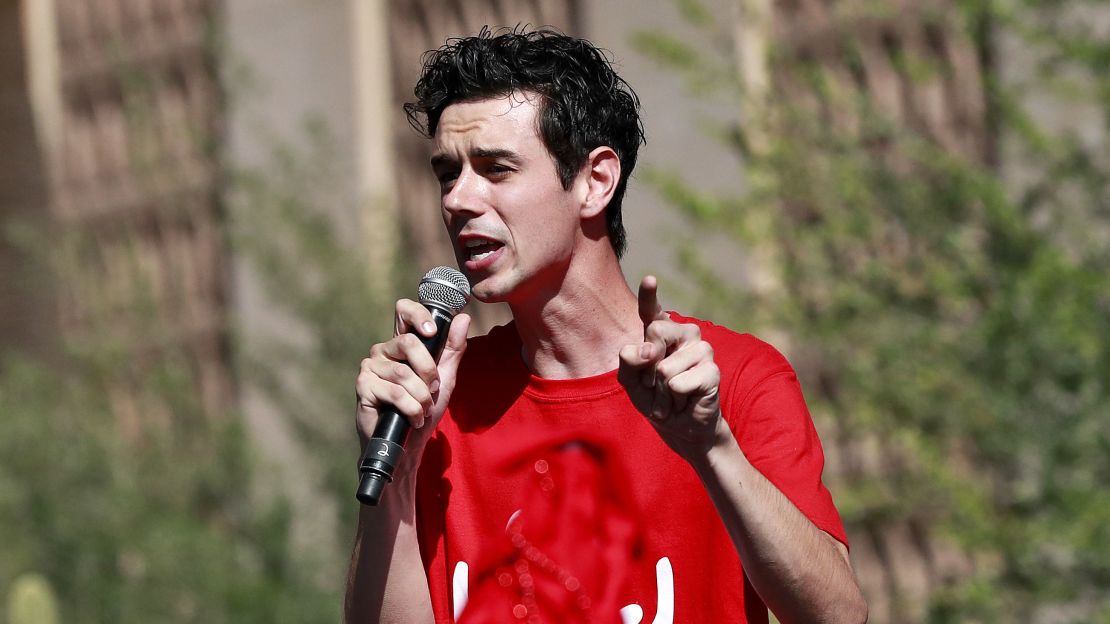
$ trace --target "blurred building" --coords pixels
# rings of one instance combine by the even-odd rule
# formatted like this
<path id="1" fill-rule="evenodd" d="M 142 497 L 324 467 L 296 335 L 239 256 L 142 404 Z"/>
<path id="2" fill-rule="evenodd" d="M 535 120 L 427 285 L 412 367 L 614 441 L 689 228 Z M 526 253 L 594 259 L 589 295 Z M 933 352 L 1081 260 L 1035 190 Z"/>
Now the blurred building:
<path id="1" fill-rule="evenodd" d="M 409 97 L 422 54 L 451 36 L 476 32 L 483 25 L 552 25 L 612 49 L 620 70 L 642 97 L 648 137 L 640 167 L 678 168 L 693 184 L 713 190 L 738 190 L 737 158 L 697 129 L 693 112 L 730 119 L 736 112 L 690 96 L 680 77 L 660 71 L 628 43 L 636 30 L 664 27 L 680 36 L 698 37 L 669 2 L 546 0 L 12 0 L 0 3 L 0 126 L 5 146 L 0 157 L 0 214 L 45 223 L 67 269 L 61 283 L 6 280 L 0 286 L 0 344 L 41 348 L 62 336 L 117 334 L 138 365 L 166 350 L 187 354 L 197 395 L 212 414 L 239 405 L 274 477 L 302 511 L 297 531 L 303 548 L 342 553 L 331 529 L 337 509 L 314 487 L 320 471 L 302 449 L 294 428 L 261 389 L 234 377 L 229 345 L 232 326 L 247 345 L 296 330 L 295 321 L 281 316 L 254 269 L 228 242 L 224 192 L 228 167 L 265 168 L 276 144 L 298 145 L 309 120 L 319 120 L 335 138 L 336 202 L 326 207 L 350 247 L 364 253 L 375 287 L 399 293 L 428 267 L 453 261 L 439 218 L 437 188 L 426 170 L 429 145 L 406 124 L 399 105 Z M 708 2 L 735 29 L 750 91 L 805 98 L 792 76 L 760 77 L 761 55 L 770 44 L 829 65 L 845 83 L 868 93 L 882 110 L 925 130 L 957 152 L 984 158 L 988 151 L 982 123 L 982 90 L 974 52 L 913 11 L 883 19 L 841 19 L 820 2 Z M 889 605 L 924 593 L 943 571 L 917 527 L 901 526 L 854 537 L 858 568 L 882 622 L 900 612 Z M 625 203 L 631 244 L 625 268 L 632 281 L 648 270 L 675 277 L 672 238 L 684 236 L 683 225 L 648 188 L 632 183 Z M 933 49 L 953 71 L 947 83 L 920 83 L 898 73 L 889 54 L 899 45 Z M 844 65 L 838 43 L 847 31 L 867 42 L 863 75 Z M 117 409 L 124 424 L 148 418 L 152 406 L 135 401 L 124 381 L 116 394 Z M 0 242 L 0 271 L 11 276 L 30 259 L 25 250 Z M 479 329 L 506 319 L 504 309 L 479 310 Z M 405 267 L 392 266 L 402 240 L 414 259 Z M 837 455 L 858 450 L 829 448 L 834 465 Z M 854 123 L 823 110 L 834 123 Z"/>
<path id="2" fill-rule="evenodd" d="M 6 120 L 5 143 L 20 175 L 4 187 L 15 195 L 0 205 L 4 215 L 19 214 L 40 227 L 17 250 L 6 240 L 7 251 L 29 261 L 52 264 L 62 281 L 29 283 L 7 300 L 12 309 L 3 341 L 33 335 L 40 349 L 46 344 L 82 344 L 109 339 L 125 354 L 109 393 L 125 431 L 136 429 L 158 406 L 141 402 L 131 382 L 167 349 L 183 355 L 181 363 L 193 381 L 199 403 L 212 413 L 227 405 L 234 395 L 228 367 L 226 250 L 219 197 L 219 149 L 223 116 L 215 63 L 210 42 L 213 2 L 4 2 L 4 45 L 20 44 L 5 56 L 5 114 L 19 110 L 18 118 Z"/>
<path id="3" fill-rule="evenodd" d="M 737 157 L 698 129 L 694 114 L 734 119 L 736 110 L 689 95 L 680 77 L 660 70 L 631 47 L 630 35 L 640 29 L 665 28 L 681 37 L 703 35 L 682 22 L 674 2 L 539 0 L 0 0 L 0 221 L 44 227 L 45 236 L 10 226 L 0 243 L 0 348 L 22 347 L 50 354 L 60 342 L 114 335 L 137 370 L 164 352 L 184 353 L 196 394 L 210 414 L 241 406 L 265 460 L 274 464 L 302 513 L 301 539 L 323 550 L 342 552 L 329 528 L 337 511 L 314 490 L 315 471 L 290 424 L 260 390 L 236 378 L 231 355 L 232 327 L 246 343 L 291 331 L 253 270 L 227 238 L 226 179 L 231 168 L 265 168 L 275 145 L 303 142 L 306 120 L 320 120 L 335 138 L 334 165 L 341 174 L 329 215 L 373 272 L 371 287 L 402 294 L 428 266 L 453 262 L 438 216 L 436 186 L 427 171 L 428 143 L 409 128 L 399 107 L 411 92 L 422 53 L 454 35 L 474 33 L 483 25 L 549 25 L 589 38 L 613 51 L 619 69 L 642 97 L 648 139 L 640 166 L 674 168 L 701 189 L 737 191 L 742 185 Z M 920 3 L 887 13 L 850 10 L 865 3 L 800 0 L 715 0 L 705 3 L 734 38 L 747 93 L 806 99 L 801 77 L 763 73 L 770 46 L 821 65 L 844 89 L 867 96 L 883 112 L 967 158 L 993 163 L 999 156 L 984 115 L 984 53 L 946 19 L 951 2 Z M 878 622 L 910 617 L 912 604 L 965 565 L 959 554 L 934 549 L 926 527 L 909 524 L 853 534 L 853 555 Z M 630 247 L 624 270 L 632 281 L 648 270 L 664 275 L 662 296 L 668 302 L 668 278 L 676 278 L 673 240 L 692 235 L 651 190 L 633 182 L 625 201 Z M 882 470 L 882 449 L 839 446 L 826 434 L 832 468 Z M 136 427 L 155 408 L 132 397 L 125 370 L 112 397 L 124 427 Z M 924 81 L 893 61 L 904 48 L 935 58 L 944 71 Z M 479 328 L 505 320 L 504 309 L 479 311 Z M 64 266 L 63 280 L 47 282 L 46 255 Z M 857 123 L 836 110 L 814 110 L 836 125 Z M 406 266 L 393 266 L 402 243 L 413 258 Z M 840 46 L 849 40 L 863 43 L 850 54 Z M 725 252 L 728 241 L 707 241 Z"/>

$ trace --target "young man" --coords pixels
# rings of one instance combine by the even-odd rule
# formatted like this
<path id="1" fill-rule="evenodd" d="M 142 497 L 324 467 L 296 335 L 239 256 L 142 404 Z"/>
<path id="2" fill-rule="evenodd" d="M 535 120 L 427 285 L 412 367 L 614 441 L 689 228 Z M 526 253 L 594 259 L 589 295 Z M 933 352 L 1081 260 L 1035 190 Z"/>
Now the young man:
<path id="1" fill-rule="evenodd" d="M 394 404 L 413 424 L 404 459 L 378 507 L 362 507 L 349 576 L 346 610 L 348 622 L 448 622 L 458 615 L 467 592 L 468 570 L 505 531 L 519 509 L 521 476 L 493 472 L 485 454 L 540 426 L 554 430 L 591 427 L 621 454 L 644 526 L 643 567 L 632 571 L 624 621 L 689 622 L 766 622 L 768 606 L 782 622 L 860 622 L 868 610 L 854 579 L 841 521 L 821 481 L 822 451 L 792 369 L 777 351 L 759 340 L 703 321 L 662 312 L 656 300 L 656 279 L 645 277 L 634 295 L 625 282 L 618 262 L 625 243 L 620 203 L 643 136 L 634 93 L 592 44 L 548 31 L 484 33 L 452 41 L 429 56 L 407 113 L 434 142 L 431 166 L 441 185 L 443 218 L 476 300 L 509 303 L 515 321 L 467 343 L 468 316 L 457 315 L 438 364 L 408 331 L 430 334 L 428 311 L 415 301 L 398 300 L 394 339 L 373 346 L 357 377 L 357 426 L 364 443 L 375 425 L 379 405 Z"/>

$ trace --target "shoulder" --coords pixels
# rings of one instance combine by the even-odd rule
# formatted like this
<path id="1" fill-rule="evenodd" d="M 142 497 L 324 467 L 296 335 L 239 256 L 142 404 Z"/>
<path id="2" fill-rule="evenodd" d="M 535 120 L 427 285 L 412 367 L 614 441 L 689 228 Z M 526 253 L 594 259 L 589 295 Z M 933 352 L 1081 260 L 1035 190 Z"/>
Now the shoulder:
<path id="1" fill-rule="evenodd" d="M 714 358 L 722 372 L 722 379 L 729 378 L 755 385 L 767 377 L 782 373 L 794 373 L 793 369 L 785 357 L 772 345 L 749 333 L 741 333 L 727 327 L 701 319 L 670 312 L 670 316 L 675 322 L 694 324 L 699 328 L 702 338 L 714 348 Z"/>
<path id="2" fill-rule="evenodd" d="M 485 334 L 468 338 L 466 352 L 464 356 L 463 365 L 473 362 L 504 358 L 506 353 L 519 350 L 520 340 L 515 327 L 515 322 L 510 322 L 503 325 L 495 326 Z"/>
<path id="3" fill-rule="evenodd" d="M 708 321 L 671 312 L 672 320 L 682 323 L 690 323 L 698 326 L 703 339 L 713 347 L 715 361 L 720 371 L 720 395 L 727 419 L 736 422 L 749 420 L 744 415 L 758 397 L 773 395 L 774 400 L 770 402 L 780 407 L 784 404 L 783 397 L 789 397 L 791 406 L 803 400 L 801 388 L 794 369 L 783 354 L 772 345 L 749 333 L 742 333 Z"/>
<path id="4" fill-rule="evenodd" d="M 506 412 L 519 396 L 528 380 L 528 372 L 520 354 L 521 344 L 514 323 L 494 327 L 486 335 L 470 337 L 457 374 L 455 387 L 440 429 L 450 436 L 451 431 L 473 431 L 483 429 L 493 424 Z"/>
<path id="5" fill-rule="evenodd" d="M 466 340 L 466 351 L 463 355 L 463 360 L 458 369 L 458 378 L 463 389 L 472 379 L 481 380 L 494 376 L 499 379 L 510 373 L 515 373 L 516 364 L 521 361 L 521 340 L 516 332 L 516 323 L 510 322 L 503 325 L 499 325 L 482 335 L 472 336 Z"/>

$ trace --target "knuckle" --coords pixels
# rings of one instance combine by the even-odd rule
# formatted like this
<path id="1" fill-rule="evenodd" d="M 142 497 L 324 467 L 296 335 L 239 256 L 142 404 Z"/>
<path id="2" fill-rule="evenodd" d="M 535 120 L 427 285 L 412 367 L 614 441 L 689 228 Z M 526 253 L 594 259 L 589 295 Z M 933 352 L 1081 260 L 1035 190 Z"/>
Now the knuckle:
<path id="1" fill-rule="evenodd" d="M 365 390 L 368 388 L 373 378 L 373 374 L 367 371 L 363 370 L 356 376 L 355 383 L 355 388 L 356 392 L 360 397 L 366 394 Z"/>
<path id="2" fill-rule="evenodd" d="M 378 402 L 372 393 L 366 392 L 356 393 L 357 399 L 356 408 L 359 413 L 377 413 L 378 407 Z"/>
<path id="3" fill-rule="evenodd" d="M 398 380 L 402 380 L 408 377 L 411 371 L 409 367 L 403 363 L 394 363 L 391 368 L 391 372 L 394 379 Z"/>
<path id="4" fill-rule="evenodd" d="M 376 383 L 380 380 L 380 376 L 378 375 L 372 370 L 367 369 L 360 372 L 356 379 L 356 391 L 357 391 L 364 395 L 372 393 L 372 389 Z"/>
<path id="5" fill-rule="evenodd" d="M 687 344 L 692 344 L 701 340 L 701 334 L 700 330 L 696 325 L 690 324 L 684 324 L 679 327 L 678 334 L 681 340 Z"/>
<path id="6" fill-rule="evenodd" d="M 398 336 L 399 344 L 407 351 L 421 346 L 419 341 L 415 335 L 410 333 L 405 333 Z"/>

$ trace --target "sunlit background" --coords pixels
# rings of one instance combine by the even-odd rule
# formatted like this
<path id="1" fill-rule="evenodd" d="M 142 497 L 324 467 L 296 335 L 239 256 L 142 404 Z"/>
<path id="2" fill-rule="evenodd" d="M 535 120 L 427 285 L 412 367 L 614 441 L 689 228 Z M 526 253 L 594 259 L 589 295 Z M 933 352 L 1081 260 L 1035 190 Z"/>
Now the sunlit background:
<path id="1" fill-rule="evenodd" d="M 391 307 L 430 266 L 454 262 L 438 217 L 438 192 L 427 166 L 427 145 L 402 116 L 424 51 L 484 26 L 551 25 L 604 46 L 641 97 L 648 138 L 624 205 L 631 247 L 623 265 L 629 280 L 657 273 L 665 306 L 760 335 L 784 351 L 797 368 L 828 457 L 825 478 L 848 526 L 852 559 L 876 622 L 1110 622 L 1110 110 L 1110 7 L 1091 0 L 0 0 L 0 620 L 11 623 L 332 622 L 340 620 L 343 585 L 357 511 L 352 386 L 360 357 L 392 330 Z M 503 308 L 474 307 L 479 332 L 508 318 Z"/>

